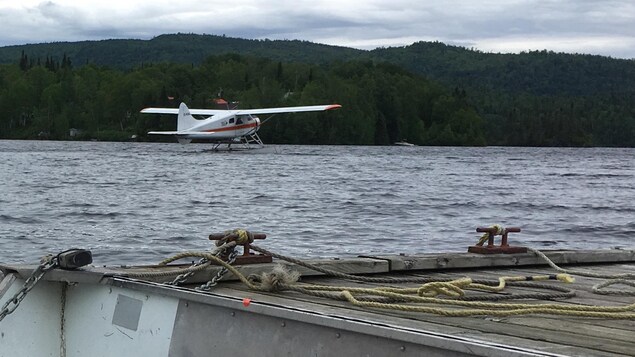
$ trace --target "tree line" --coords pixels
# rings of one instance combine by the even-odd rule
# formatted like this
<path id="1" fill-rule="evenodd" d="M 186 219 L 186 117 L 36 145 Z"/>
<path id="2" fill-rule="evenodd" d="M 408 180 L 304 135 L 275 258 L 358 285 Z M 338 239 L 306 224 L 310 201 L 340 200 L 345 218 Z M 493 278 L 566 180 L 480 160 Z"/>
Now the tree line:
<path id="1" fill-rule="evenodd" d="M 116 69 L 88 64 L 75 68 L 66 54 L 59 61 L 47 56 L 44 61 L 23 55 L 17 64 L 0 65 L 0 138 L 24 138 L 126 140 L 134 135 L 139 140 L 149 140 L 145 133 L 150 130 L 175 130 L 175 116 L 141 115 L 138 110 L 150 106 L 177 107 L 181 100 L 193 108 L 211 107 L 221 90 L 226 100 L 239 102 L 239 108 L 249 108 L 338 103 L 344 108 L 335 111 L 277 116 L 263 125 L 260 133 L 265 141 L 273 143 L 383 145 L 403 140 L 422 145 L 608 146 L 635 146 L 635 104 L 631 88 L 612 86 L 613 90 L 557 91 L 541 94 L 544 90 L 533 91 L 488 85 L 468 76 L 469 80 L 450 80 L 448 76 L 431 80 L 393 64 L 375 60 L 340 60 L 325 64 L 290 62 L 233 54 L 209 57 L 198 64 L 166 63 L 142 64 L 132 69 Z M 484 71 L 491 71 L 490 67 L 481 64 Z"/>
<path id="2" fill-rule="evenodd" d="M 371 61 L 340 62 L 325 66 L 293 62 L 287 63 L 267 59 L 230 54 L 208 58 L 199 65 L 168 63 L 145 65 L 126 71 L 90 65 L 73 68 L 65 55 L 62 65 L 42 65 L 40 61 L 0 66 L 0 137 L 30 139 L 38 138 L 59 139 L 126 140 L 134 136 L 140 140 L 148 140 L 146 133 L 151 130 L 175 130 L 176 116 L 139 114 L 142 108 L 152 106 L 177 107 L 181 101 L 193 108 L 211 108 L 220 91 L 226 100 L 239 102 L 239 108 L 253 108 L 337 103 L 343 106 L 341 110 L 318 113 L 280 115 L 264 124 L 260 133 L 264 140 L 271 143 L 381 145 L 403 140 L 423 145 L 486 145 L 482 119 L 462 94 L 388 64 L 376 64 Z"/>

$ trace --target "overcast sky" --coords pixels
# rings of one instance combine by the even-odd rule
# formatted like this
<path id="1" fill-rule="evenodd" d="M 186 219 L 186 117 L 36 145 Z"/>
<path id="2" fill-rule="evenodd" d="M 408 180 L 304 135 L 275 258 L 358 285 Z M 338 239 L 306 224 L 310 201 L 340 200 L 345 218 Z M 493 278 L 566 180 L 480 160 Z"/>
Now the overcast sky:
<path id="1" fill-rule="evenodd" d="M 40 1 L 24 0 L 0 0 L 0 46 L 30 43 L 128 38 L 149 39 L 160 34 L 177 32 L 214 34 L 253 39 L 294 39 L 366 49 L 381 47 L 409 45 L 417 41 L 436 41 L 478 49 L 487 52 L 515 52 L 546 49 L 558 52 L 598 54 L 622 58 L 635 58 L 635 0 L 445 0 L 272 0 L 266 1 L 244 0 L 110 0 L 106 1 L 88 0 L 79 1 L 63 0 Z"/>

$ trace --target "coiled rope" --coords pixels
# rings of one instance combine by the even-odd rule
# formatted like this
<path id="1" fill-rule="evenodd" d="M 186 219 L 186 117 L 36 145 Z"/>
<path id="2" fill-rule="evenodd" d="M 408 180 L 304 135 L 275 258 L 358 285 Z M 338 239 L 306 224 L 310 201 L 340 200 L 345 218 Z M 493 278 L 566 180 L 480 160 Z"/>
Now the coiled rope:
<path id="1" fill-rule="evenodd" d="M 400 284 L 405 283 L 417 283 L 448 282 L 455 279 L 449 278 L 409 277 L 404 278 L 386 277 L 371 277 L 348 274 L 328 269 L 294 258 L 272 252 L 258 246 L 250 245 L 251 249 L 258 252 L 319 272 L 328 276 L 354 281 L 372 283 Z M 515 286 L 556 291 L 560 293 L 532 293 L 508 295 L 499 295 L 487 296 L 483 295 L 463 296 L 457 298 L 470 301 L 481 300 L 543 299 L 570 298 L 575 296 L 575 292 L 567 288 L 547 284 L 535 283 L 529 283 L 525 277 L 521 278 L 507 279 L 500 289 L 501 291 L 507 283 Z M 481 287 L 490 286 L 497 286 L 502 283 L 499 280 L 472 279 L 473 284 L 480 284 Z M 564 276 L 553 278 L 554 279 L 569 282 Z M 538 278 L 533 281 L 547 280 Z M 479 290 L 485 290 L 484 287 Z"/>
<path id="2" fill-rule="evenodd" d="M 418 288 L 391 288 L 387 287 L 367 288 L 303 284 L 296 282 L 300 274 L 287 272 L 284 267 L 278 266 L 271 272 L 247 278 L 232 266 L 223 261 L 217 262 L 224 266 L 243 282 L 251 290 L 266 292 L 293 291 L 309 295 L 337 300 L 346 301 L 355 306 L 413 312 L 429 313 L 438 315 L 459 317 L 488 315 L 500 317 L 533 314 L 545 314 L 590 317 L 613 319 L 635 319 L 635 304 L 620 306 L 601 306 L 558 304 L 528 304 L 470 301 L 448 298 L 439 298 L 434 296 L 441 294 L 449 296 L 463 296 L 463 289 L 480 289 L 478 285 L 471 285 L 474 281 L 469 278 L 456 279 L 444 282 L 433 282 Z M 461 307 L 466 309 L 444 308 L 416 305 L 411 304 L 432 304 Z M 398 304 L 393 302 L 408 302 L 412 305 Z M 567 277 L 561 276 L 562 281 L 571 281 Z M 514 277 L 510 280 L 519 279 L 527 279 L 523 277 Z M 544 275 L 530 278 L 544 279 Z M 505 278 L 500 278 L 504 281 L 512 283 Z M 486 289 L 493 288 L 489 285 Z"/>
<path id="3" fill-rule="evenodd" d="M 184 252 L 179 254 L 179 259 L 186 255 L 205 258 L 225 267 L 251 290 L 264 292 L 293 291 L 314 296 L 346 301 L 355 306 L 403 311 L 428 313 L 445 316 L 475 316 L 479 315 L 500 316 L 508 316 L 534 314 L 543 314 L 622 319 L 635 319 L 635 304 L 623 306 L 596 306 L 561 304 L 528 304 L 470 301 L 459 299 L 465 295 L 464 290 L 478 290 L 497 291 L 507 284 L 518 284 L 522 280 L 556 279 L 563 281 L 572 281 L 567 275 L 526 277 L 501 277 L 497 286 L 491 286 L 491 280 L 482 286 L 469 278 L 429 282 L 417 288 L 395 288 L 389 287 L 367 288 L 302 284 L 297 281 L 299 273 L 290 273 L 279 266 L 269 273 L 263 273 L 259 276 L 246 277 L 234 267 L 221 259 L 209 253 Z M 464 309 L 421 306 L 421 304 L 432 304 L 459 307 Z M 386 278 L 374 278 L 375 282 L 379 281 L 392 282 L 405 279 Z M 323 272 L 328 270 L 304 262 L 302 266 L 318 268 Z M 349 276 L 368 281 L 369 277 L 359 277 Z M 262 247 L 254 250 L 265 251 Z M 343 273 L 336 273 L 339 275 L 350 276 Z M 176 256 L 168 260 L 177 260 Z M 418 279 L 406 279 L 411 282 Z M 442 299 L 436 296 L 447 296 Z M 409 304 L 398 303 L 394 302 L 404 302 Z"/>
<path id="4" fill-rule="evenodd" d="M 557 265 L 542 252 L 529 246 L 527 249 L 545 261 L 550 266 L 554 269 L 562 273 L 580 276 L 596 278 L 609 279 L 607 281 L 597 284 L 592 287 L 592 291 L 597 294 L 608 295 L 635 296 L 635 290 L 603 290 L 603 288 L 613 285 L 625 285 L 635 287 L 635 273 L 606 274 L 593 272 L 588 270 L 568 269 L 561 268 Z"/>
<path id="5" fill-rule="evenodd" d="M 357 307 L 384 309 L 459 317 L 488 315 L 500 317 L 533 314 L 543 314 L 588 317 L 611 319 L 635 319 L 635 303 L 622 306 L 601 306 L 548 303 L 540 304 L 502 303 L 497 300 L 516 299 L 550 299 L 575 296 L 575 292 L 568 289 L 551 285 L 535 283 L 528 281 L 555 280 L 570 283 L 574 281 L 570 274 L 598 277 L 605 277 L 609 275 L 601 274 L 566 270 L 557 266 L 541 252 L 534 249 L 529 249 L 543 259 L 562 274 L 528 276 L 500 277 L 497 281 L 473 279 L 467 277 L 456 279 L 445 278 L 411 277 L 404 278 L 356 276 L 327 269 L 293 258 L 274 253 L 250 244 L 251 249 L 319 272 L 329 276 L 360 282 L 396 284 L 401 283 L 421 283 L 420 287 L 410 288 L 380 287 L 370 288 L 305 284 L 298 282 L 300 274 L 296 272 L 291 272 L 279 265 L 268 273 L 247 277 L 220 257 L 220 250 L 233 249 L 238 242 L 219 241 L 220 246 L 213 252 L 183 252 L 161 262 L 161 266 L 176 260 L 188 257 L 198 257 L 210 264 L 215 263 L 227 269 L 251 290 L 265 292 L 293 291 L 313 296 L 345 301 Z M 480 296 L 467 296 L 464 290 L 476 290 L 499 293 L 508 285 L 555 290 L 562 293 L 546 294 L 523 294 Z M 253 242 L 253 237 L 247 232 L 231 231 L 238 234 L 238 239 L 244 242 Z M 622 280 L 631 278 L 632 274 L 610 275 L 611 279 L 617 276 Z M 619 282 L 615 280 L 600 285 L 598 289 Z M 182 274 L 187 269 L 179 269 L 168 273 Z M 423 306 L 421 304 L 431 304 L 452 307 Z M 158 276 L 159 272 L 143 274 Z M 206 265 L 195 269 L 206 269 Z M 486 298 L 494 302 L 483 302 Z M 138 277 L 144 277 L 140 274 L 134 275 Z"/>
<path id="6" fill-rule="evenodd" d="M 561 315 L 615 319 L 635 319 L 635 303 L 623 306 L 602 306 L 559 304 L 520 304 L 514 303 L 480 302 L 464 299 L 464 289 L 494 291 L 501 291 L 505 284 L 528 287 L 535 287 L 543 285 L 522 282 L 528 280 L 538 280 L 553 279 L 565 282 L 574 282 L 568 274 L 560 274 L 552 276 L 512 277 L 500 277 L 498 286 L 492 288 L 491 281 L 475 280 L 468 278 L 441 281 L 429 278 L 382 278 L 364 277 L 335 272 L 294 259 L 270 252 L 262 248 L 251 246 L 254 250 L 316 270 L 328 275 L 364 282 L 380 282 L 387 283 L 428 281 L 420 288 L 366 288 L 297 284 L 279 284 L 275 290 L 291 290 L 315 296 L 347 301 L 356 306 L 404 311 L 429 313 L 446 316 L 473 316 L 477 315 L 506 316 L 533 314 L 541 314 Z M 384 300 L 415 303 L 449 305 L 467 308 L 468 309 L 451 309 L 414 305 L 395 304 Z M 512 299 L 525 298 L 524 293 L 522 297 L 510 295 Z M 262 276 L 263 280 L 272 280 L 272 277 Z M 274 277 L 273 281 L 286 281 L 283 279 Z M 451 298 L 437 298 L 442 294 Z M 494 300 L 498 300 L 498 296 L 494 296 Z"/>

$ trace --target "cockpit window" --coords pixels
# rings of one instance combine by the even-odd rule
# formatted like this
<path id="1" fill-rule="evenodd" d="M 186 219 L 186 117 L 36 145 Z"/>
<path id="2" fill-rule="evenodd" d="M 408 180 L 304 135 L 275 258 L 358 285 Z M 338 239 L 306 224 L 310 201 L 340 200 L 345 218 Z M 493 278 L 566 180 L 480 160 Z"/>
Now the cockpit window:
<path id="1" fill-rule="evenodd" d="M 229 121 L 229 123 L 234 123 L 234 118 L 230 118 Z"/>

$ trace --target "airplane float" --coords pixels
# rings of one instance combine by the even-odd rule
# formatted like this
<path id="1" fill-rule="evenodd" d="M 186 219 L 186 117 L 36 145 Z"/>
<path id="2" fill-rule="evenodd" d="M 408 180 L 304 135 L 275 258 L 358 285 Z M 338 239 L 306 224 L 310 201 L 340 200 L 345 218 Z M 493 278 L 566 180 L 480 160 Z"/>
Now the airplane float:
<path id="1" fill-rule="evenodd" d="M 229 150 L 234 143 L 241 144 L 246 148 L 251 148 L 251 144 L 257 144 L 259 148 L 265 146 L 257 133 L 261 125 L 276 114 L 300 112 L 323 111 L 340 108 L 339 104 L 252 109 L 190 109 L 182 102 L 178 108 L 144 108 L 140 113 L 159 114 L 177 114 L 177 131 L 149 131 L 149 135 L 168 135 L 176 137 L 179 143 L 185 144 L 190 143 L 193 139 L 209 141 L 216 143 L 214 150 L 218 149 L 220 145 L 227 144 Z M 256 115 L 271 115 L 262 122 Z M 204 119 L 196 119 L 194 115 L 208 116 Z"/>

